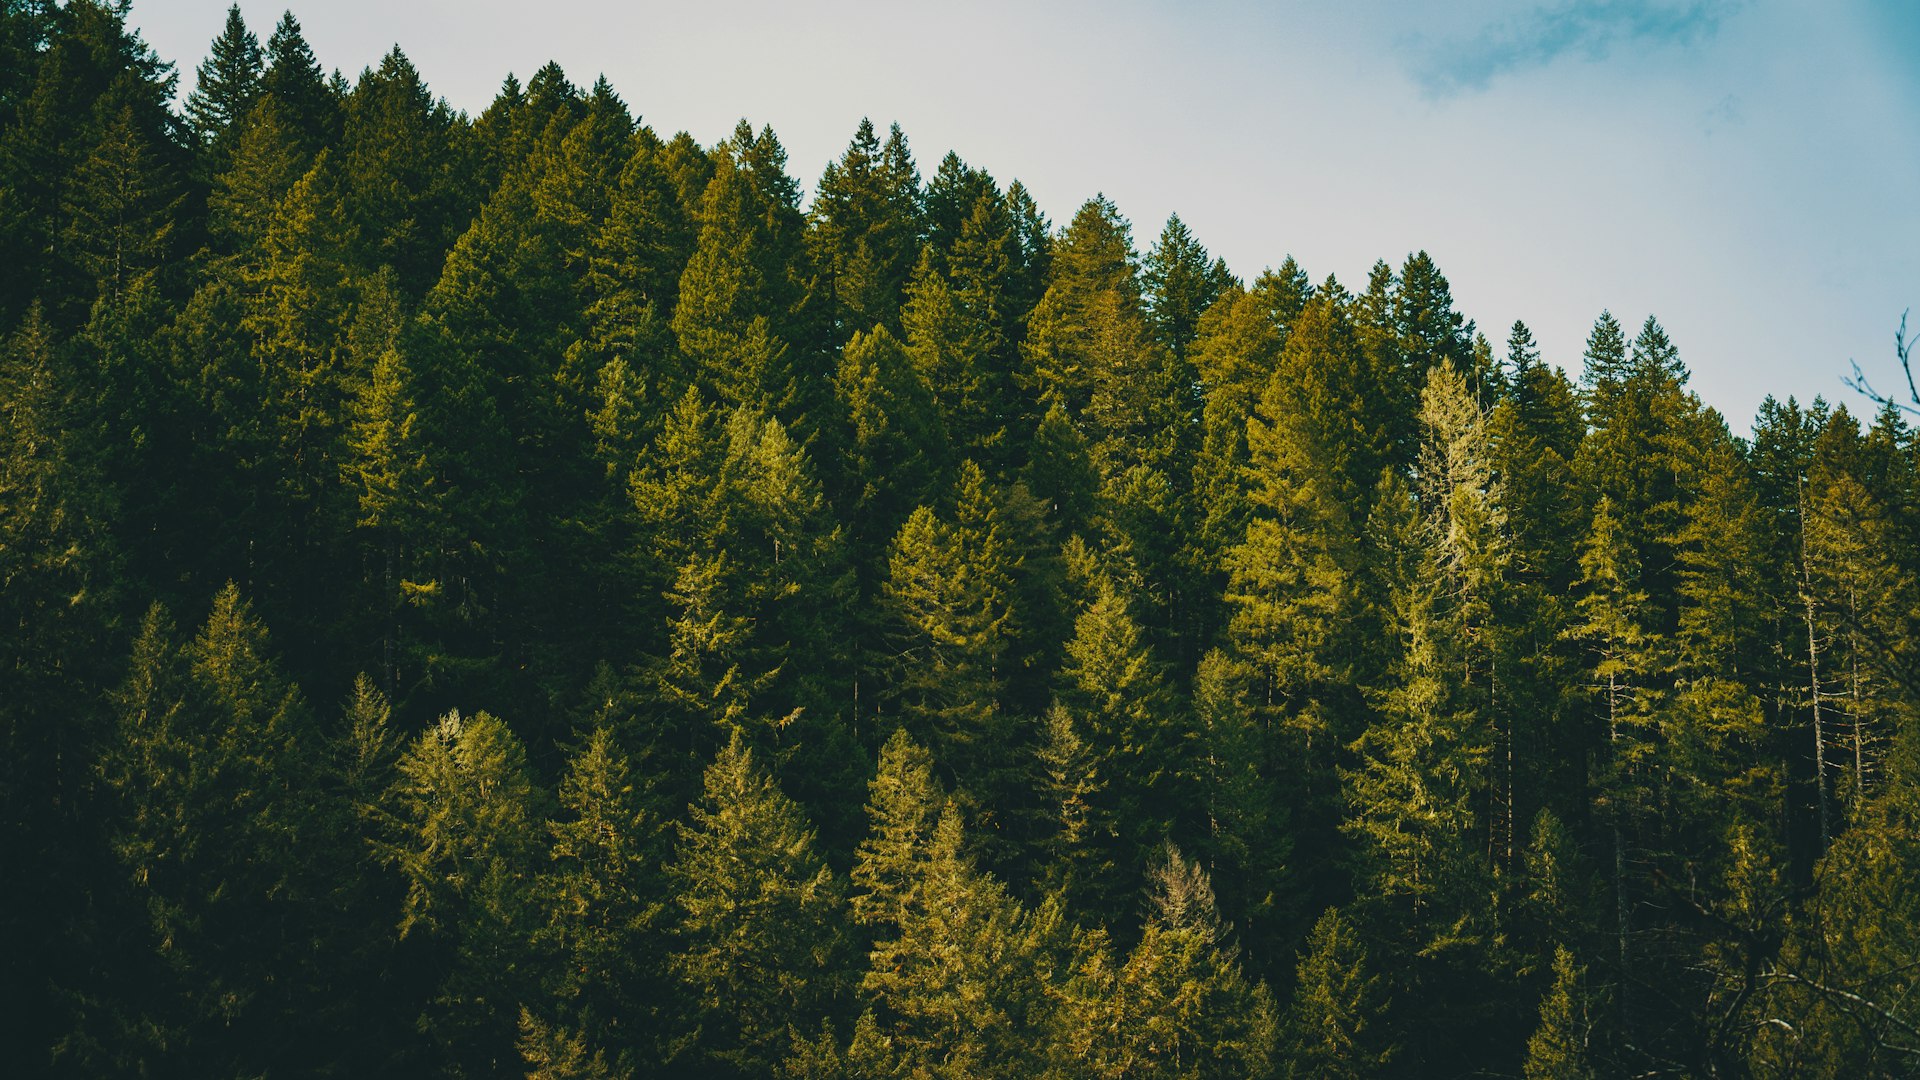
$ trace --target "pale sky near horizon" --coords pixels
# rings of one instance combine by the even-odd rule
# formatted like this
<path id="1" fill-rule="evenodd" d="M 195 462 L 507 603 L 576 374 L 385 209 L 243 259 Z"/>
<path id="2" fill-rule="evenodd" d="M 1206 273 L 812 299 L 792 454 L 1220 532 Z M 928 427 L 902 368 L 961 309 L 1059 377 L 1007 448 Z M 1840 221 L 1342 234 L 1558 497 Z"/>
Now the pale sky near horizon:
<path id="1" fill-rule="evenodd" d="M 927 177 L 949 148 L 1005 183 L 1019 177 L 1057 225 L 1097 191 L 1121 207 L 1143 252 L 1173 211 L 1244 279 L 1293 254 L 1317 282 L 1331 272 L 1357 291 L 1373 261 L 1427 249 L 1451 281 L 1457 306 L 1501 348 L 1516 317 L 1533 327 L 1547 359 L 1577 374 L 1586 333 L 1603 307 L 1634 331 L 1649 312 L 1661 319 L 1693 373 L 1692 387 L 1743 432 L 1765 394 L 1816 396 L 1871 411 L 1842 381 L 1854 359 L 1886 390 L 1898 382 L 1892 339 L 1903 309 L 1920 307 L 1920 9 L 1913 0 L 1469 0 L 1448 4 L 1403 0 L 969 2 L 623 3 L 612 0 L 296 0 L 292 7 L 322 65 L 354 75 L 398 42 L 438 96 L 477 114 L 511 71 L 524 79 L 551 58 L 583 87 L 603 72 L 633 110 L 664 135 L 684 129 L 709 146 L 743 118 L 775 128 L 803 185 L 843 151 L 860 117 L 901 124 Z M 188 86 L 230 0 L 134 0 L 131 21 Z M 287 0 L 241 5 L 263 41 Z"/>

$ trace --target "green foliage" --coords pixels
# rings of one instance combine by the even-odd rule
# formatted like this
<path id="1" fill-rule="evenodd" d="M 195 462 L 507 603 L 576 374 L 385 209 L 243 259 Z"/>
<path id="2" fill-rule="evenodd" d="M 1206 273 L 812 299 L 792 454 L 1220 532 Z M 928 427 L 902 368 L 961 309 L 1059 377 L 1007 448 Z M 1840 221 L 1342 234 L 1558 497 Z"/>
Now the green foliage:
<path id="1" fill-rule="evenodd" d="M 676 914 L 669 966 L 688 994 L 689 1052 L 706 1067 L 730 1075 L 769 1075 L 786 1053 L 789 1017 L 810 1027 L 833 999 L 843 906 L 839 883 L 814 850 L 814 835 L 799 809 L 754 762 L 752 753 L 737 730 L 706 771 L 703 795 L 681 827 L 666 873 L 674 888 Z"/>
<path id="2" fill-rule="evenodd" d="M 742 124 L 714 147 L 647 127 L 603 78 L 586 87 L 549 62 L 471 117 L 436 99 L 398 48 L 351 82 L 321 66 L 289 13 L 262 47 L 235 9 L 182 100 L 121 2 L 21 0 L 0 13 L 0 862 L 20 870 L 0 900 L 9 1063 L 33 1075 L 408 1075 L 918 1077 L 1509 1075 L 1905 1076 L 1914 1073 L 1914 851 L 1920 483 L 1914 434 L 1889 402 L 1866 428 L 1842 405 L 1767 400 L 1746 438 L 1700 401 L 1662 324 L 1596 320 L 1577 386 L 1516 321 L 1499 356 L 1426 252 L 1375 262 L 1356 293 L 1287 261 L 1242 286 L 1176 216 L 1142 255 L 1118 206 L 1097 195 L 1055 231 L 1028 190 L 948 154 L 922 185 L 904 133 L 864 123 L 806 200 L 774 132 Z M 162 612 L 207 610 L 200 629 L 176 634 Z"/>
<path id="3" fill-rule="evenodd" d="M 1379 976 L 1372 973 L 1365 944 L 1357 937 L 1353 925 L 1336 909 L 1328 909 L 1315 923 L 1300 961 L 1294 999 L 1285 1023 L 1284 1052 L 1291 1077 L 1359 1078 L 1377 1074 L 1396 1057 L 1397 1049 L 1383 1025 L 1387 999 Z"/>
<path id="4" fill-rule="evenodd" d="M 917 508 L 893 540 L 882 598 L 891 617 L 895 706 L 908 731 L 927 743 L 967 804 L 989 814 L 1012 784 L 1013 746 L 1010 721 L 1003 704 L 1005 668 L 1016 630 L 1014 573 L 1019 563 L 1006 534 L 1000 509 L 980 470 L 970 462 L 962 467 L 951 519 L 943 520 L 927 507 Z"/>
<path id="5" fill-rule="evenodd" d="M 394 795 L 396 821 L 380 850 L 408 882 L 398 928 L 403 936 L 426 935 L 436 946 L 440 980 L 422 1024 L 445 1056 L 465 1071 L 492 1072 L 514 1059 L 515 1015 L 511 1005 L 532 983 L 534 973 L 528 942 L 537 912 L 536 875 L 544 797 L 529 775 L 524 747 L 503 722 L 483 712 L 467 717 L 451 711 L 417 737 L 400 761 Z"/>
<path id="6" fill-rule="evenodd" d="M 860 988 L 874 1006 L 876 1027 L 907 1074 L 937 1077 L 1010 1077 L 1031 1075 L 1038 1062 L 1036 1020 L 1044 994 L 1038 974 L 1040 927 L 993 877 L 976 868 L 965 852 L 959 813 L 950 802 L 941 814 L 901 909 L 898 936 L 875 944 Z"/>
<path id="7" fill-rule="evenodd" d="M 1528 1041 L 1525 1075 L 1529 1080 L 1590 1080 L 1597 1075 L 1590 1063 L 1588 1048 L 1589 1016 L 1582 983 L 1585 969 L 1577 966 L 1567 948 L 1559 947 L 1555 952 L 1552 985 L 1540 1002 L 1538 1027 Z"/>

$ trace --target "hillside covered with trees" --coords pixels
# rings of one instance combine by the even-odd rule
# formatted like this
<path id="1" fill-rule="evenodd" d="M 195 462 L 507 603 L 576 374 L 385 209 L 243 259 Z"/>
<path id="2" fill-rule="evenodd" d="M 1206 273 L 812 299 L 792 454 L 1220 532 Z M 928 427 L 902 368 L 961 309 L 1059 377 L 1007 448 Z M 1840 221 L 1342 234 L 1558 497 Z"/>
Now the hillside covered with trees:
<path id="1" fill-rule="evenodd" d="M 1523 323 L 1488 339 L 1423 252 L 1346 285 L 1286 261 L 1243 281 L 1174 218 L 1146 245 L 1104 197 L 1050 223 L 1024 188 L 950 155 L 923 169 L 902 132 L 862 123 L 805 200 L 775 133 L 744 123 L 714 146 L 653 130 L 603 80 L 585 88 L 549 64 L 471 117 L 436 99 L 399 48 L 352 80 L 326 72 L 288 13 L 263 43 L 235 10 L 185 99 L 114 0 L 0 3 L 0 912 L 7 1072 L 16 1076 L 645 1078 L 1892 1077 L 1920 1075 L 1920 452 L 1894 403 L 1767 403 L 1745 436 L 1700 402 L 1662 325 L 1599 314 L 1575 379 L 1542 357 Z"/>

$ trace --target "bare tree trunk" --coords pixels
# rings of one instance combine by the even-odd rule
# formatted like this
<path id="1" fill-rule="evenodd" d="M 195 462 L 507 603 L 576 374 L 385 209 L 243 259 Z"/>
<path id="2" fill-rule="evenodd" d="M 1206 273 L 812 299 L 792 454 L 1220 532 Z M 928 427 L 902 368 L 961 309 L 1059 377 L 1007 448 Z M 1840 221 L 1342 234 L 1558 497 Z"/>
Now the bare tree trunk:
<path id="1" fill-rule="evenodd" d="M 1800 585 L 1807 636 L 1810 701 L 1813 732 L 1821 841 L 1820 850 L 1823 854 L 1831 842 L 1832 826 L 1826 755 L 1826 741 L 1821 707 L 1820 656 L 1807 529 L 1807 515 L 1804 477 L 1797 481 L 1799 521 L 1801 536 L 1801 580 Z"/>

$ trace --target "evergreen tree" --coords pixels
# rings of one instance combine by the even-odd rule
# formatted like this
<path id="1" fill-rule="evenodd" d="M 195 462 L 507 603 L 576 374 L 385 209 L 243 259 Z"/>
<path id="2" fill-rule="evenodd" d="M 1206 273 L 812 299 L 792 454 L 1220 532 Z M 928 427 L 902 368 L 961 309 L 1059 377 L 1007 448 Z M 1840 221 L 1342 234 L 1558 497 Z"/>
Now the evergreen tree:
<path id="1" fill-rule="evenodd" d="M 743 123 L 720 152 L 701 207 L 699 237 L 679 283 L 679 298 L 671 325 L 695 383 L 727 405 L 760 408 L 807 437 L 825 421 L 819 396 L 827 381 L 817 377 L 826 358 L 809 293 L 811 271 L 804 245 L 804 226 L 795 185 L 784 171 L 785 152 L 769 129 L 756 135 Z"/>
<path id="2" fill-rule="evenodd" d="M 1063 1074 L 1109 1077 L 1243 1077 L 1268 1075 L 1277 1039 L 1278 1018 L 1265 986 L 1250 983 L 1239 968 L 1237 950 L 1228 940 L 1230 931 L 1215 911 L 1208 875 L 1168 844 L 1151 871 L 1150 915 L 1140 940 L 1122 965 L 1114 965 L 1098 937 L 1069 992 L 1074 1020 L 1085 1026 L 1063 1040 L 1067 1056 Z"/>
<path id="3" fill-rule="evenodd" d="M 630 1072 L 632 1059 L 652 1060 L 661 1052 L 649 1014 L 657 1008 L 660 972 L 647 959 L 658 951 L 663 913 L 654 867 L 659 863 L 659 828 L 641 807 L 641 791 L 610 729 L 596 726 L 573 757 L 556 795 L 562 817 L 549 823 L 551 864 L 539 887 L 548 922 L 534 933 L 535 945 L 554 954 L 549 993 L 575 1042 L 586 1040 Z M 522 1013 L 523 1055 L 531 1026 L 541 1022 Z"/>
<path id="4" fill-rule="evenodd" d="M 933 775 L 932 757 L 909 737 L 904 728 L 897 728 L 880 752 L 877 773 L 870 784 L 867 811 L 869 831 L 858 847 L 850 879 L 855 889 L 850 902 L 853 918 L 883 936 L 898 932 L 927 858 L 938 813 L 944 797 Z"/>
<path id="5" fill-rule="evenodd" d="M 703 794 L 681 826 L 667 873 L 677 909 L 669 966 L 689 994 L 687 1051 L 711 1075 L 768 1076 L 787 1053 L 789 1022 L 811 1028 L 833 1000 L 842 900 L 835 877 L 814 851 L 814 834 L 800 810 L 754 762 L 751 750 L 737 730 L 706 771 Z"/>
<path id="6" fill-rule="evenodd" d="M 544 794 L 532 782 L 523 745 L 503 722 L 483 712 L 469 717 L 450 711 L 419 736 L 400 760 L 394 794 L 395 825 L 380 849 L 408 882 L 399 925 L 403 938 L 418 934 L 429 942 L 438 983 L 421 1024 L 443 1059 L 462 1072 L 495 1073 L 517 1059 L 515 1003 L 535 988 L 536 974 L 529 944 L 538 911 L 536 879 Z"/>
<path id="7" fill-rule="evenodd" d="M 919 176 L 898 125 L 893 125 L 883 146 L 870 121 L 863 118 L 845 154 L 823 172 L 810 210 L 811 224 L 807 239 L 814 263 L 822 277 L 821 286 L 834 298 L 833 324 L 841 336 L 879 326 L 897 331 L 902 293 L 919 251 L 921 230 Z"/>
<path id="8" fill-rule="evenodd" d="M 330 85 L 304 37 L 300 24 L 291 11 L 286 11 L 278 22 L 266 45 L 266 66 L 258 87 L 261 97 L 272 97 L 286 112 L 287 120 L 305 152 L 311 154 L 339 139 L 342 120 L 342 104 L 336 91 Z"/>
<path id="9" fill-rule="evenodd" d="M 1062 830 L 1082 833 L 1069 842 L 1064 835 L 1055 843 L 1063 856 L 1090 868 L 1074 875 L 1071 910 L 1119 914 L 1119 897 L 1134 891 L 1126 877 L 1114 877 L 1115 868 L 1143 865 L 1171 806 L 1185 800 L 1172 789 L 1187 748 L 1179 743 L 1174 701 L 1122 594 L 1104 574 L 1095 580 L 1088 602 L 1078 617 L 1057 680 L 1056 711 L 1048 717 L 1048 741 L 1043 753 L 1047 785 L 1057 790 L 1063 813 Z M 1070 806 L 1091 796 L 1104 830 L 1069 829 L 1072 818 L 1087 813 Z M 1084 746 L 1076 755 L 1071 744 L 1083 740 Z"/>
<path id="10" fill-rule="evenodd" d="M 314 1027 L 327 1014 L 324 990 L 296 974 L 296 963 L 331 945 L 324 917 L 345 841 L 321 800 L 322 749 L 298 689 L 285 681 L 246 602 L 231 584 L 216 596 L 207 623 L 193 640 L 179 644 L 164 612 L 156 605 L 141 624 L 127 681 L 115 697 L 116 725 L 104 748 L 100 767 L 113 801 L 108 841 L 148 914 L 147 946 L 161 962 L 149 981 L 135 978 L 114 989 L 139 1035 L 133 1054 L 145 1069 L 176 1068 L 192 1072 L 261 1072 L 288 1067 L 324 1044 Z"/>
<path id="11" fill-rule="evenodd" d="M 102 118 L 100 135 L 85 158 L 78 162 L 66 186 L 60 215 L 64 223 L 59 248 L 93 287 L 93 294 L 101 303 L 118 304 L 167 268 L 180 201 L 164 158 L 141 132 L 131 105 L 109 112 Z"/>
<path id="12" fill-rule="evenodd" d="M 847 418 L 845 514 L 850 520 L 858 561 L 864 566 L 916 506 L 928 504 L 943 486 L 948 438 L 926 382 L 904 346 L 882 325 L 868 334 L 856 333 L 843 351 L 835 384 L 836 396 Z"/>
<path id="13" fill-rule="evenodd" d="M 1212 259 L 1176 214 L 1170 217 L 1155 245 L 1143 261 L 1141 278 L 1147 295 L 1149 318 L 1159 342 L 1177 356 L 1184 356 L 1195 337 L 1202 315 L 1234 281 L 1222 260 Z"/>
<path id="14" fill-rule="evenodd" d="M 404 296 L 421 297 L 438 276 L 447 251 L 466 226 L 472 208 L 454 182 L 450 149 L 454 119 L 445 102 L 434 100 L 411 62 L 397 47 L 382 58 L 378 68 L 364 71 L 345 102 L 341 151 L 347 215 L 355 230 L 358 264 L 369 270 L 391 265 Z M 267 81 L 272 92 L 275 76 L 271 69 Z"/>
<path id="15" fill-rule="evenodd" d="M 1566 630 L 1567 637 L 1583 646 L 1597 747 L 1597 802 L 1611 831 L 1611 891 L 1614 902 L 1613 932 L 1615 956 L 1622 976 L 1630 969 L 1634 895 L 1628 867 L 1650 810 L 1648 768 L 1656 747 L 1656 706 L 1661 692 L 1656 680 L 1664 665 L 1659 639 L 1650 627 L 1649 594 L 1641 587 L 1639 563 L 1615 518 L 1611 502 L 1603 499 L 1595 510 L 1592 526 L 1582 548 L 1573 623 Z"/>
<path id="16" fill-rule="evenodd" d="M 1350 923 L 1337 909 L 1328 909 L 1315 923 L 1300 961 L 1294 999 L 1286 1021 L 1284 1046 L 1289 1075 L 1296 1077 L 1357 1078 L 1377 1075 L 1394 1059 L 1397 1050 L 1383 1024 L 1387 1001 L 1378 976 L 1371 973 L 1366 947 Z"/>
<path id="17" fill-rule="evenodd" d="M 976 868 L 964 850 L 959 813 L 950 802 L 938 819 L 925 860 L 902 908 L 899 936 L 875 945 L 860 987 L 874 1006 L 878 1031 L 887 1038 L 905 1074 L 938 1077 L 1010 1077 L 1032 1075 L 1039 1060 L 1036 1015 L 1044 998 L 1036 963 L 1036 926 L 998 881 Z"/>
<path id="18" fill-rule="evenodd" d="M 1540 1004 L 1538 1027 L 1528 1041 L 1525 1075 L 1529 1080 L 1591 1080 L 1596 1074 L 1591 1065 L 1588 1050 L 1588 1017 L 1582 982 L 1584 969 L 1575 965 L 1572 955 L 1562 946 L 1556 949 L 1553 967 L 1554 982 Z"/>
<path id="19" fill-rule="evenodd" d="M 1016 632 L 1013 574 L 1019 564 L 1006 536 L 1000 512 L 980 470 L 970 463 L 962 467 L 951 521 L 943 521 L 925 506 L 913 511 L 893 541 L 882 596 L 893 626 L 895 708 L 910 733 L 926 741 L 965 805 L 989 818 L 990 831 L 1001 793 L 1013 790 L 1013 725 L 1003 705 L 1007 663 Z"/>
<path id="20" fill-rule="evenodd" d="M 186 116 L 212 166 L 209 173 L 219 171 L 234 127 L 250 112 L 260 92 L 265 60 L 258 38 L 248 29 L 237 4 L 229 7 L 222 33 L 211 44 L 207 59 L 196 69 L 195 86 L 186 99 Z"/>

